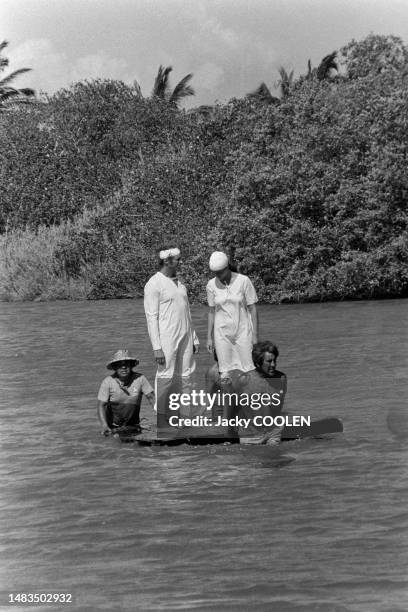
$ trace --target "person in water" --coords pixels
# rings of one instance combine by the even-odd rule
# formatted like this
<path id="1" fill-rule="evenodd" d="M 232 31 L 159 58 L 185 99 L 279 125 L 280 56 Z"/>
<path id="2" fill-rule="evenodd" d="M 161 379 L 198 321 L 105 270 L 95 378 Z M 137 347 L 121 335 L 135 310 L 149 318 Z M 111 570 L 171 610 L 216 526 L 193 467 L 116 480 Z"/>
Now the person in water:
<path id="1" fill-rule="evenodd" d="M 278 348 L 272 341 L 263 341 L 255 344 L 252 351 L 252 357 L 255 369 L 240 375 L 237 385 L 237 393 L 254 398 L 266 393 L 275 398 L 267 405 L 261 405 L 255 409 L 239 400 L 238 417 L 250 419 L 250 425 L 246 428 L 238 428 L 238 434 L 242 443 L 254 443 L 271 444 L 279 442 L 282 427 L 257 425 L 253 421 L 254 417 L 274 417 L 281 414 L 287 389 L 287 376 L 276 367 L 279 354 Z"/>
<path id="2" fill-rule="evenodd" d="M 144 289 L 144 306 L 149 334 L 157 366 L 157 371 L 155 379 L 155 387 L 157 402 L 157 409 L 158 427 L 168 429 L 167 421 L 170 415 L 168 408 L 170 393 L 190 393 L 193 385 L 196 366 L 194 354 L 199 352 L 199 342 L 193 327 L 186 287 L 178 278 L 177 271 L 181 263 L 181 254 L 177 247 L 172 248 L 162 248 L 159 253 L 159 271 L 150 278 Z"/>
<path id="3" fill-rule="evenodd" d="M 208 306 L 209 306 L 207 347 L 210 353 L 215 348 L 218 358 L 221 381 L 223 385 L 230 384 L 231 380 L 230 371 L 237 370 L 248 372 L 254 369 L 251 353 L 253 345 L 257 342 L 258 324 L 256 307 L 257 297 L 253 284 L 247 276 L 232 271 L 226 254 L 222 252 L 214 252 L 211 256 L 209 262 L 210 271 L 215 272 L 215 277 L 210 280 L 206 286 Z"/>
<path id="4" fill-rule="evenodd" d="M 97 398 L 97 411 L 103 435 L 110 435 L 124 428 L 129 430 L 140 431 L 140 421 L 139 416 L 142 397 L 144 395 L 153 408 L 154 405 L 154 394 L 153 389 L 144 375 L 136 372 L 132 369 L 140 362 L 129 355 L 128 350 L 118 350 L 107 364 L 107 368 L 114 372 L 102 381 Z"/>

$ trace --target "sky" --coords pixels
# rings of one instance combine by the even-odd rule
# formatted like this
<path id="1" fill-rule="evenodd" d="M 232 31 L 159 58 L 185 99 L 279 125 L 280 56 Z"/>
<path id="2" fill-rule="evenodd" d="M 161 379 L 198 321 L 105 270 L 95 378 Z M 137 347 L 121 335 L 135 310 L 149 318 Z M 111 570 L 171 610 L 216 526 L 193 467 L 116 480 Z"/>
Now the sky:
<path id="1" fill-rule="evenodd" d="M 10 61 L 10 70 L 25 67 L 33 68 L 31 72 L 21 76 L 15 85 L 51 93 L 78 80 L 98 78 L 119 79 L 131 84 L 137 79 L 145 96 L 150 94 L 159 65 L 172 66 L 171 81 L 173 86 L 188 73 L 193 73 L 192 84 L 197 94 L 186 103 L 185 107 L 224 101 L 235 96 L 240 97 L 253 90 L 264 80 L 272 90 L 276 85 L 280 65 L 298 74 L 305 73 L 309 57 L 316 66 L 323 56 L 343 46 L 352 39 L 361 39 L 371 33 L 398 35 L 408 44 L 408 0 L 0 0 L 0 39 L 10 43 L 4 54 Z"/>

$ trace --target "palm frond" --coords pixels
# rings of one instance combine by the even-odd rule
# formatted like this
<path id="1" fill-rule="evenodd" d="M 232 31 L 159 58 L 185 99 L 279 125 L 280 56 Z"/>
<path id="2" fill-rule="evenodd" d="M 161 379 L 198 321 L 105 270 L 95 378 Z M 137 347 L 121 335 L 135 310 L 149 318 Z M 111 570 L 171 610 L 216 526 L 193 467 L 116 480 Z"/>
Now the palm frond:
<path id="1" fill-rule="evenodd" d="M 18 90 L 22 95 L 27 97 L 31 97 L 35 96 L 35 90 L 34 90 L 31 88 L 22 88 Z"/>
<path id="2" fill-rule="evenodd" d="M 27 68 L 24 68 L 14 71 L 2 79 L 0 81 L 0 88 L 6 86 L 18 76 L 31 70 L 31 69 Z"/>
<path id="3" fill-rule="evenodd" d="M 8 46 L 9 42 L 5 40 L 3 40 L 0 44 L 0 52 L 1 54 L 3 50 Z"/>
<path id="4" fill-rule="evenodd" d="M 20 95 L 18 90 L 13 88 L 3 88 L 5 89 L 0 89 L 0 102 L 3 102 L 19 95 Z"/>
<path id="5" fill-rule="evenodd" d="M 172 70 L 172 67 L 167 67 L 165 68 L 160 64 L 158 71 L 154 84 L 152 93 L 152 97 L 158 97 L 162 99 L 166 99 L 168 93 L 169 83 L 169 75 Z"/>
<path id="6" fill-rule="evenodd" d="M 133 84 L 133 86 L 135 93 L 138 98 L 143 98 L 141 87 L 137 80 L 135 80 Z"/>
<path id="7" fill-rule="evenodd" d="M 334 51 L 323 58 L 319 65 L 317 69 L 317 79 L 322 80 L 329 78 L 331 70 L 335 70 L 338 71 L 338 65 L 335 60 L 338 52 Z"/>
<path id="8" fill-rule="evenodd" d="M 195 95 L 195 91 L 188 83 L 192 78 L 194 74 L 190 73 L 183 78 L 179 82 L 174 89 L 169 99 L 169 102 L 177 105 L 177 104 L 182 98 Z"/>
<path id="9" fill-rule="evenodd" d="M 3 71 L 9 64 L 9 59 L 7 58 L 0 57 L 0 71 Z"/>
<path id="10" fill-rule="evenodd" d="M 280 86 L 281 92 L 283 99 L 289 95 L 293 80 L 294 70 L 292 70 L 289 74 L 284 67 L 279 67 L 278 71 L 281 78 L 278 82 L 279 87 Z"/>
<path id="11" fill-rule="evenodd" d="M 6 110 L 11 107 L 17 106 L 19 104 L 27 103 L 31 102 L 31 99 L 35 94 L 34 90 L 30 88 L 24 88 L 18 89 L 12 86 L 11 84 L 17 77 L 30 71 L 32 69 L 26 68 L 22 68 L 12 72 L 0 80 L 0 110 Z M 0 72 L 3 72 L 5 68 L 9 65 L 9 59 L 0 56 Z M 3 40 L 0 44 L 0 53 L 8 46 L 8 42 Z"/>

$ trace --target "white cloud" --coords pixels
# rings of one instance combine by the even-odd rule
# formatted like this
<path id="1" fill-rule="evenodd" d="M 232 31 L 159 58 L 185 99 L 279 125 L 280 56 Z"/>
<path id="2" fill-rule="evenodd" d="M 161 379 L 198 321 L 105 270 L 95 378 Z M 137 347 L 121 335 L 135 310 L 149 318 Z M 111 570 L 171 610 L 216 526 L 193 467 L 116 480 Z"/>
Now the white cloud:
<path id="1" fill-rule="evenodd" d="M 264 80 L 272 88 L 278 78 L 277 69 L 282 64 L 288 71 L 293 67 L 297 75 L 305 72 L 309 57 L 315 66 L 324 55 L 354 38 L 359 39 L 371 32 L 398 34 L 408 41 L 408 0 L 307 0 L 142 0 L 0 0 L 0 19 L 3 29 L 3 37 L 11 42 L 6 54 L 11 60 L 10 70 L 31 66 L 32 72 L 22 75 L 16 85 L 52 92 L 79 79 L 114 78 L 130 83 L 137 78 L 145 95 L 150 93 L 159 64 L 174 66 L 171 81 L 173 86 L 188 73 L 194 73 L 192 83 L 197 95 L 185 101 L 186 106 L 204 104 L 246 94 Z"/>
<path id="2" fill-rule="evenodd" d="M 104 78 L 120 79 L 129 82 L 133 80 L 128 64 L 124 59 L 111 57 L 103 51 L 80 57 L 74 61 L 64 52 L 57 50 L 49 39 L 31 39 L 6 53 L 10 61 L 10 70 L 26 67 L 31 68 L 31 72 L 21 77 L 21 86 L 31 86 L 38 92 L 43 91 L 51 93 L 74 82 L 87 79 Z"/>
<path id="3" fill-rule="evenodd" d="M 10 69 L 13 70 L 24 67 L 31 68 L 32 71 L 21 77 L 21 83 L 24 79 L 24 86 L 30 86 L 37 90 L 50 91 L 55 90 L 67 84 L 67 70 L 69 70 L 69 61 L 66 53 L 60 52 L 54 49 L 51 42 L 47 39 L 31 39 L 15 48 L 11 49 L 5 53 L 9 57 L 10 63 Z"/>
<path id="4" fill-rule="evenodd" d="M 213 92 L 215 91 L 221 82 L 224 76 L 224 70 L 219 66 L 211 62 L 206 62 L 200 66 L 194 73 L 193 87 L 195 83 L 200 89 L 204 89 Z"/>
<path id="5" fill-rule="evenodd" d="M 79 58 L 75 63 L 72 69 L 72 80 L 77 81 L 87 79 L 106 78 L 126 80 L 131 77 L 128 74 L 128 63 L 123 59 L 112 58 L 102 51 L 101 52 L 87 55 L 87 56 Z"/>

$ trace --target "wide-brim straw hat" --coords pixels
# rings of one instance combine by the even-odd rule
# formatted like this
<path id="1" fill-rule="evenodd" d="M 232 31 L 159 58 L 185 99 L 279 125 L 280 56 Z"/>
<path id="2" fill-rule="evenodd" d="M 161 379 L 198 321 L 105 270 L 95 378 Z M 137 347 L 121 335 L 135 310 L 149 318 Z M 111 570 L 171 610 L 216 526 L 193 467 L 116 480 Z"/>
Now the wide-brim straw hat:
<path id="1" fill-rule="evenodd" d="M 132 363 L 132 367 L 136 366 L 139 362 L 139 360 L 129 355 L 129 351 L 127 350 L 119 350 L 117 351 L 116 351 L 112 358 L 106 365 L 107 369 L 113 370 L 113 364 L 123 361 L 128 361 Z"/>

